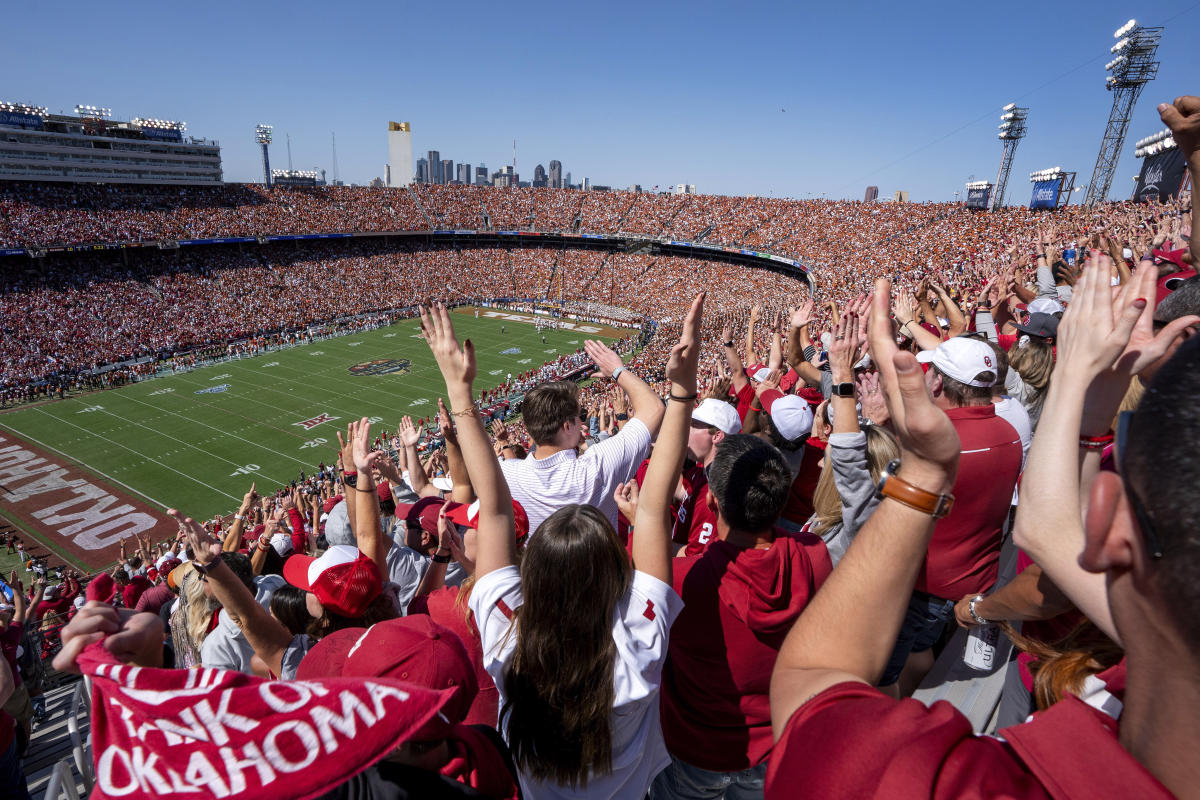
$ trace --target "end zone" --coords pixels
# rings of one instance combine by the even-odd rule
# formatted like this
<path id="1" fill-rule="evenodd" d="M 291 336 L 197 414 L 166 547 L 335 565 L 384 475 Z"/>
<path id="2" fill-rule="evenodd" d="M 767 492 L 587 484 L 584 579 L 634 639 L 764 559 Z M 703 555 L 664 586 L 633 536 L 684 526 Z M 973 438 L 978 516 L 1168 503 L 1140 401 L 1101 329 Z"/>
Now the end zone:
<path id="1" fill-rule="evenodd" d="M 90 570 L 108 568 L 120 558 L 120 540 L 138 535 L 148 535 L 156 542 L 172 537 L 178 526 L 162 511 L 116 487 L 79 463 L 62 455 L 52 454 L 5 429 L 0 429 L 0 514 L 71 565 Z"/>

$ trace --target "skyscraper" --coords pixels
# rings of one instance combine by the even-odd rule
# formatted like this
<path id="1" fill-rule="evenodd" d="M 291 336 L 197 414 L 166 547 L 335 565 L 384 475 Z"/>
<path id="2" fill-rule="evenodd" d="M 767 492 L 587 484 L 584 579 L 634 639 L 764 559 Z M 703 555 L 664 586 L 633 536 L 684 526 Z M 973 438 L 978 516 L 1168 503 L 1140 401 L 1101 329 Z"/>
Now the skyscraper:
<path id="1" fill-rule="evenodd" d="M 442 159 L 439 172 L 441 178 L 440 182 L 446 184 L 450 183 L 453 179 L 454 175 L 454 164 L 453 160 L 447 159 Z"/>
<path id="2" fill-rule="evenodd" d="M 571 188 L 572 184 L 572 176 L 569 171 L 564 175 L 564 179 L 563 188 Z"/>
<path id="3" fill-rule="evenodd" d="M 864 201 L 866 203 L 876 202 L 878 196 L 878 186 L 867 186 Z"/>
<path id="4" fill-rule="evenodd" d="M 489 184 L 488 171 L 486 165 L 481 164 L 475 168 L 475 185 L 480 186 L 485 186 Z"/>
<path id="5" fill-rule="evenodd" d="M 563 188 L 562 166 L 560 161 L 556 160 L 551 160 L 549 164 L 548 185 L 552 188 Z"/>
<path id="6" fill-rule="evenodd" d="M 429 183 L 429 177 L 428 162 L 426 158 L 422 157 L 417 160 L 415 177 L 414 180 L 418 183 Z"/>
<path id="7" fill-rule="evenodd" d="M 440 172 L 441 164 L 440 151 L 432 150 L 427 153 L 429 176 L 429 183 L 439 184 L 443 182 Z"/>
<path id="8" fill-rule="evenodd" d="M 470 164 L 463 163 L 459 163 L 457 167 L 457 181 L 464 185 L 470 185 L 472 180 L 472 168 Z"/>
<path id="9" fill-rule="evenodd" d="M 531 186 L 536 187 L 546 187 L 548 183 L 546 169 L 539 163 L 535 168 Z"/>
<path id="10" fill-rule="evenodd" d="M 408 122 L 400 122 L 388 121 L 388 143 L 390 174 L 389 186 L 407 186 L 411 182 L 413 174 L 411 127 Z"/>

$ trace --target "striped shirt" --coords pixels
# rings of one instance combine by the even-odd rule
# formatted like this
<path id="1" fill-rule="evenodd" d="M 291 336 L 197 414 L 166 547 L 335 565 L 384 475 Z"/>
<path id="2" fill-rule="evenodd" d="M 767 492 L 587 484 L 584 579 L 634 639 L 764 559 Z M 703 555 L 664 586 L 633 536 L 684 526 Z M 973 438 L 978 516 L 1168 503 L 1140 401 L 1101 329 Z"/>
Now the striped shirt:
<path id="1" fill-rule="evenodd" d="M 651 436 L 645 424 L 636 418 L 629 421 L 618 434 L 591 446 L 580 456 L 573 450 L 563 450 L 540 460 L 532 453 L 524 460 L 510 459 L 501 462 L 501 467 L 513 498 L 521 504 L 527 514 L 531 533 L 549 516 L 562 507 L 572 504 L 588 504 L 596 507 L 616 526 L 618 510 L 612 495 L 617 485 L 630 479 L 649 451 Z"/>

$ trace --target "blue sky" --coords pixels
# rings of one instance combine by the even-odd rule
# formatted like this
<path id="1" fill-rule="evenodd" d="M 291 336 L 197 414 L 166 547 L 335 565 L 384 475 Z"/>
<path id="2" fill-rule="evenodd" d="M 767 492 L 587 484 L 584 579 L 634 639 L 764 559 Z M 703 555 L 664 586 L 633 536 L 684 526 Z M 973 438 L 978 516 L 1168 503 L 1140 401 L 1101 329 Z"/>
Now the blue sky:
<path id="1" fill-rule="evenodd" d="M 1145 25 L 1165 24 L 1159 77 L 1143 91 L 1113 185 L 1113 197 L 1128 197 L 1138 166 L 1132 142 L 1161 129 L 1154 105 L 1183 93 L 1200 94 L 1200 1 L 948 3 L 586 3 L 224 2 L 49 3 L 18 0 L 5 9 L 6 42 L 25 43 L 0 49 L 0 100 L 35 103 L 58 111 L 82 103 L 112 107 L 121 119 L 139 115 L 187 120 L 190 134 L 220 140 L 227 181 L 262 179 L 252 128 L 260 121 L 275 125 L 272 166 L 286 166 L 285 133 L 290 133 L 295 167 L 332 169 L 330 132 L 337 133 L 339 171 L 343 180 L 363 183 L 383 173 L 388 119 L 413 123 L 415 158 L 428 149 L 492 169 L 511 161 L 514 137 L 522 178 L 557 157 L 575 179 L 616 186 L 693 183 L 705 193 L 861 198 L 866 184 L 877 184 L 884 196 L 905 188 L 913 200 L 950 200 L 969 176 L 994 179 L 1001 149 L 996 132 L 1001 107 L 1012 100 L 1030 107 L 1029 135 L 1018 147 L 1009 202 L 1028 202 L 1028 172 L 1059 164 L 1089 180 L 1112 101 L 1103 84 L 1113 31 L 1133 15 Z"/>

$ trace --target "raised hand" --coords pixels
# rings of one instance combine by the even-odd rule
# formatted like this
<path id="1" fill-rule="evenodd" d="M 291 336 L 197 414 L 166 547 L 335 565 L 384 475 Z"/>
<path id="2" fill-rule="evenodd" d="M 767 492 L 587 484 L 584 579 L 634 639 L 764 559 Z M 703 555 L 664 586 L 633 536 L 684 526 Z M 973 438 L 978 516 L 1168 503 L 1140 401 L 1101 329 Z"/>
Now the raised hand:
<path id="1" fill-rule="evenodd" d="M 477 369 L 474 346 L 468 338 L 460 348 L 449 314 L 444 304 L 438 303 L 429 308 L 421 307 L 420 312 L 422 330 L 449 388 L 450 384 L 471 386 L 476 375 Z"/>
<path id="2" fill-rule="evenodd" d="M 1171 130 L 1175 142 L 1186 158 L 1190 160 L 1200 151 L 1200 97 L 1192 96 L 1180 96 L 1172 104 L 1164 103 L 1157 106 L 1161 119 Z"/>
<path id="3" fill-rule="evenodd" d="M 369 472 L 372 467 L 385 455 L 379 451 L 372 451 L 370 445 L 370 423 L 367 417 L 363 417 L 357 422 L 350 423 L 352 437 L 351 443 L 353 463 L 360 474 Z"/>
<path id="4" fill-rule="evenodd" d="M 200 523 L 193 519 L 185 516 L 175 509 L 169 509 L 167 513 L 176 520 L 187 544 L 193 551 L 196 562 L 202 566 L 207 566 L 221 557 L 222 547 L 221 541 Z"/>
<path id="5" fill-rule="evenodd" d="M 497 443 L 504 444 L 508 443 L 509 439 L 509 434 L 507 428 L 502 420 L 498 419 L 492 423 L 491 434 Z"/>
<path id="6" fill-rule="evenodd" d="M 879 373 L 880 384 L 902 452 L 902 462 L 906 479 L 929 491 L 939 492 L 950 490 L 956 474 L 960 448 L 959 438 L 947 415 L 934 405 L 924 382 L 924 374 L 912 353 L 899 351 L 891 331 L 889 312 L 891 282 L 886 279 L 877 279 L 869 331 L 870 353 Z"/>
<path id="7" fill-rule="evenodd" d="M 54 658 L 53 665 L 58 671 L 80 674 L 76 661 L 83 650 L 92 643 L 103 641 L 103 646 L 119 661 L 145 667 L 162 667 L 164 627 L 157 615 L 116 609 L 109 604 L 91 600 L 83 606 L 61 632 L 62 649 Z"/>
<path id="8" fill-rule="evenodd" d="M 852 380 L 854 363 L 858 360 L 858 350 L 860 331 L 860 323 L 852 303 L 842 315 L 834 330 L 829 349 L 829 362 L 835 381 L 845 381 Z"/>
<path id="9" fill-rule="evenodd" d="M 415 425 L 410 416 L 404 416 L 397 425 L 397 437 L 403 447 L 414 447 L 420 442 L 421 436 L 421 432 Z M 441 401 L 439 398 L 439 406 Z"/>
<path id="10" fill-rule="evenodd" d="M 619 356 L 610 348 L 602 342 L 591 340 L 585 340 L 584 347 L 586 353 L 596 366 L 604 378 L 611 378 L 613 373 L 617 368 L 622 366 L 622 362 Z"/>
<path id="11" fill-rule="evenodd" d="M 696 378 L 701 347 L 701 326 L 703 314 L 703 308 L 706 292 L 701 292 L 694 299 L 683 323 L 679 341 L 671 351 L 665 371 L 666 377 L 690 395 L 696 392 Z"/>

